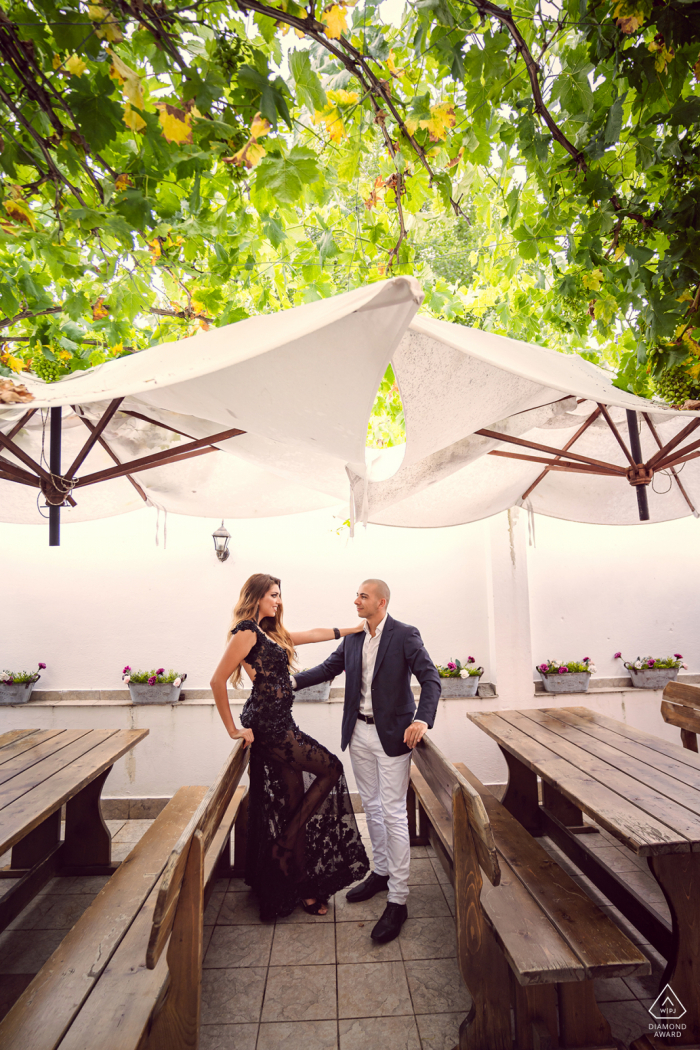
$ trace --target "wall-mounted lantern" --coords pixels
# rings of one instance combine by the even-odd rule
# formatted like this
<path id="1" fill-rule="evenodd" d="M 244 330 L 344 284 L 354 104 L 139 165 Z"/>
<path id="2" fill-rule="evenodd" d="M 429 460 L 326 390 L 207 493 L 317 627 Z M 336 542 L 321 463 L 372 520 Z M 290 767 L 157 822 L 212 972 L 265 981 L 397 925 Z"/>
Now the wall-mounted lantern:
<path id="1" fill-rule="evenodd" d="M 223 519 L 221 525 L 212 535 L 214 543 L 216 555 L 221 562 L 225 562 L 228 558 L 230 553 L 228 547 L 231 536 L 224 526 Z"/>

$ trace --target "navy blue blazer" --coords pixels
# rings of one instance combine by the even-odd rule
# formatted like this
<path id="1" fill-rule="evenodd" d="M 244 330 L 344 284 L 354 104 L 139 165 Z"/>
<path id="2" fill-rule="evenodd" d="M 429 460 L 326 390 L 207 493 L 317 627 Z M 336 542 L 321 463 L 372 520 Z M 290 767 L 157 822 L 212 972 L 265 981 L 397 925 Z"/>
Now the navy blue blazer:
<path id="1" fill-rule="evenodd" d="M 424 721 L 432 729 L 441 693 L 440 678 L 416 628 L 396 620 L 387 614 L 378 649 L 372 683 L 372 705 L 378 736 L 387 755 L 395 757 L 406 753 L 411 749 L 402 741 L 406 728 L 416 718 Z M 365 631 L 345 636 L 335 651 L 321 664 L 295 675 L 296 690 L 331 680 L 345 670 L 346 679 L 341 741 L 341 749 L 345 750 L 351 739 L 360 708 L 362 669 L 362 652 L 365 636 Z M 411 674 L 415 675 L 421 686 L 418 709 L 410 685 Z"/>

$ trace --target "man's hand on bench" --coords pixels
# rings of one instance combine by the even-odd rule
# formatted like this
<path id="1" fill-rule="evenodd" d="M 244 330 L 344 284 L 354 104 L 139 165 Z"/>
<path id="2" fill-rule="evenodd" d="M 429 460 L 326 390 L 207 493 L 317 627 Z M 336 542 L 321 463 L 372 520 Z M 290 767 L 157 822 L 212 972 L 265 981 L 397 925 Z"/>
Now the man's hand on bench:
<path id="1" fill-rule="evenodd" d="M 407 728 L 404 735 L 404 743 L 411 749 L 415 748 L 422 738 L 427 730 L 427 724 L 421 721 L 413 721 Z"/>

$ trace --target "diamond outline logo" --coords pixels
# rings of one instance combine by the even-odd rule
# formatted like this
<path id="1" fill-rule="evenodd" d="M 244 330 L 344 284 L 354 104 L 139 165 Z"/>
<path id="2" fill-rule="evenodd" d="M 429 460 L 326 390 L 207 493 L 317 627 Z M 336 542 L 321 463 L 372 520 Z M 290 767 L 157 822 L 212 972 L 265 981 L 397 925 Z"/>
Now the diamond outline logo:
<path id="1" fill-rule="evenodd" d="M 668 983 L 658 995 L 656 999 L 648 1009 L 649 1014 L 658 1021 L 681 1019 L 687 1011 L 678 996 Z"/>

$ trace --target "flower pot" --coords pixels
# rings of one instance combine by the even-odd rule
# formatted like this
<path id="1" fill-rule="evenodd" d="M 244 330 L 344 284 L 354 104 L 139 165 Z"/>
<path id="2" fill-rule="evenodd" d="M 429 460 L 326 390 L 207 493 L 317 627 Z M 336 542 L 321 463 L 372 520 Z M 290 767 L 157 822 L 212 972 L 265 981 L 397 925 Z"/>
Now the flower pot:
<path id="1" fill-rule="evenodd" d="M 539 673 L 542 679 L 544 691 L 551 693 L 584 693 L 588 691 L 589 683 L 591 676 L 590 672 L 579 672 L 575 673 L 567 672 L 563 674 L 544 674 L 540 671 Z"/>
<path id="2" fill-rule="evenodd" d="M 655 689 L 662 689 L 671 681 L 676 679 L 678 674 L 678 668 L 665 668 L 661 669 L 649 668 L 644 668 L 640 670 L 633 668 L 628 668 L 629 674 L 634 688 Z"/>
<path id="3" fill-rule="evenodd" d="M 152 684 L 128 682 L 128 686 L 132 703 L 137 704 L 162 704 L 173 703 L 179 700 L 182 685 L 175 686 L 171 683 Z"/>
<path id="4" fill-rule="evenodd" d="M 480 675 L 471 675 L 467 678 L 455 677 L 444 677 L 440 679 L 441 691 L 442 698 L 450 697 L 455 698 L 472 697 L 477 695 L 480 679 Z"/>
<path id="5" fill-rule="evenodd" d="M 23 704 L 29 701 L 32 692 L 37 680 L 33 681 L 18 683 L 0 683 L 0 704 L 10 705 L 19 704 Z"/>
<path id="6" fill-rule="evenodd" d="M 306 702 L 323 702 L 328 700 L 330 695 L 331 682 L 327 681 L 316 685 L 297 690 L 294 694 L 295 701 L 300 700 Z"/>

